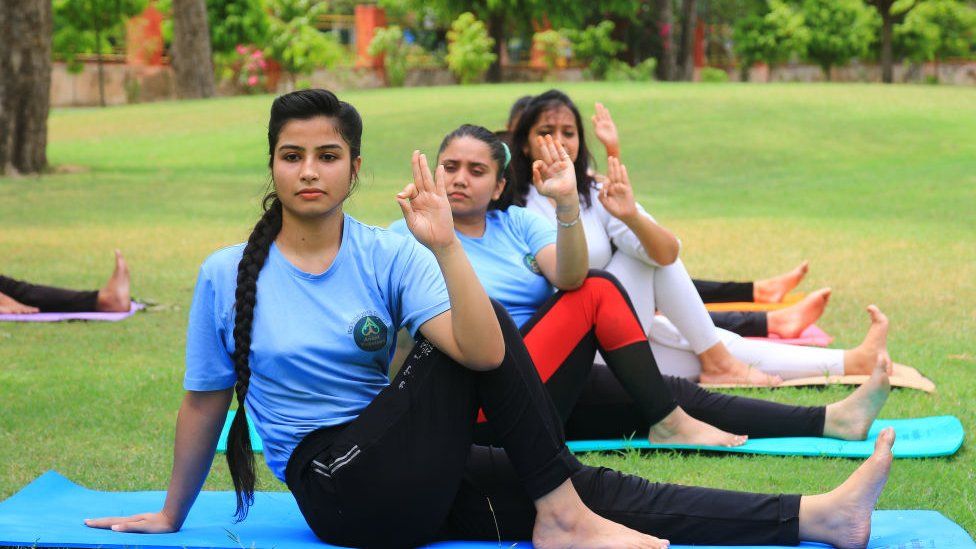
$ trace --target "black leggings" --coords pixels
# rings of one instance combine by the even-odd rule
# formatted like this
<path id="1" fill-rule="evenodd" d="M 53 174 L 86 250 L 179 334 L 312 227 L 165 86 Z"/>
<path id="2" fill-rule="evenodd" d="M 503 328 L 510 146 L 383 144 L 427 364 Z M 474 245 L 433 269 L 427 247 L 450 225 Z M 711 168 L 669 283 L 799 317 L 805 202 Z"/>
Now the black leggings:
<path id="1" fill-rule="evenodd" d="M 43 312 L 91 312 L 96 311 L 98 291 L 76 291 L 32 284 L 0 275 L 0 292 L 25 305 L 39 308 Z"/>
<path id="2" fill-rule="evenodd" d="M 454 362 L 424 339 L 419 341 L 389 386 L 353 421 L 343 426 L 321 429 L 308 435 L 293 452 L 286 470 L 286 481 L 311 529 L 325 542 L 358 547 L 412 547 L 440 539 L 486 539 L 530 539 L 535 518 L 533 501 L 570 479 L 589 509 L 634 529 L 681 543 L 793 544 L 799 541 L 799 495 L 761 495 L 655 483 L 606 469 L 581 466 L 566 450 L 558 417 L 537 375 L 516 328 L 500 305 L 494 304 L 506 342 L 506 358 L 496 370 L 475 373 Z M 485 408 L 494 438 L 504 449 L 470 445 L 478 406 Z"/>
<path id="3" fill-rule="evenodd" d="M 711 312 L 710 310 L 709 314 L 713 322 L 716 327 L 725 329 L 744 337 L 766 337 L 769 335 L 767 318 L 768 313 L 764 312 L 741 311 L 721 312 Z"/>
<path id="4" fill-rule="evenodd" d="M 753 282 L 735 282 L 727 281 L 721 282 L 696 279 L 691 279 L 704 303 L 744 302 L 752 302 L 754 299 L 754 287 Z"/>
<path id="5" fill-rule="evenodd" d="M 650 428 L 679 406 L 693 417 L 732 433 L 760 437 L 801 436 L 822 436 L 826 408 L 796 406 L 708 391 L 685 379 L 662 375 L 628 296 L 614 276 L 603 271 L 591 270 L 584 284 L 577 290 L 556 292 L 523 326 L 521 331 L 532 359 L 563 423 L 568 440 L 620 438 L 636 434 L 646 437 Z M 481 425 L 476 429 L 474 441 L 479 444 L 491 444 L 491 435 L 487 427 Z M 609 366 L 593 365 L 598 350 Z"/>

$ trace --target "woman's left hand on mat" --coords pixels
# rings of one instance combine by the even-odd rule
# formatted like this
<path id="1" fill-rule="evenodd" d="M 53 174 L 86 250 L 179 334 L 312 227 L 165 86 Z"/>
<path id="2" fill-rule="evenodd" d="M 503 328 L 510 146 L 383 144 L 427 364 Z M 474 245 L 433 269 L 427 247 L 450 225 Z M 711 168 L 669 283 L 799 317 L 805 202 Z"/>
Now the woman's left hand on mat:
<path id="1" fill-rule="evenodd" d="M 118 532 L 141 533 L 168 533 L 175 532 L 180 529 L 173 524 L 169 517 L 161 511 L 153 513 L 145 513 L 124 517 L 107 517 L 95 519 L 85 519 L 85 525 L 93 528 L 110 529 Z"/>

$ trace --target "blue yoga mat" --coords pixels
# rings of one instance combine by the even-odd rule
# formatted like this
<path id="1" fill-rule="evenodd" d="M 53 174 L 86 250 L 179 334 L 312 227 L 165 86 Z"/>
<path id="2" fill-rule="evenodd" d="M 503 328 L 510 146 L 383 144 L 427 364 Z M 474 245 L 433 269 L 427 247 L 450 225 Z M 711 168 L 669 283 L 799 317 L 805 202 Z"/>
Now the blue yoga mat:
<path id="1" fill-rule="evenodd" d="M 202 492 L 191 510 L 182 530 L 172 534 L 129 534 L 89 528 L 82 523 L 84 518 L 132 514 L 161 509 L 165 492 L 101 492 L 78 486 L 56 472 L 47 472 L 0 505 L 0 546 L 29 547 L 173 548 L 279 548 L 296 549 L 329 547 L 318 540 L 307 527 L 291 495 L 286 492 L 258 492 L 246 522 L 234 525 L 232 518 L 235 502 L 233 492 Z M 962 528 L 939 513 L 932 511 L 875 511 L 869 548 L 976 549 L 972 539 Z M 429 546 L 440 549 L 496 549 L 500 545 L 496 542 L 448 542 Z M 528 549 L 531 543 L 503 543 L 502 547 Z M 802 544 L 801 547 L 824 548 L 819 544 Z"/>
<path id="2" fill-rule="evenodd" d="M 921 418 L 894 420 L 877 420 L 869 431 L 868 438 L 863 441 L 848 441 L 817 437 L 793 437 L 758 439 L 751 439 L 743 446 L 732 448 L 712 446 L 650 444 L 646 439 L 626 439 L 570 441 L 566 444 L 572 452 L 610 451 L 632 449 L 663 449 L 696 450 L 736 453 L 795 456 L 813 456 L 865 458 L 872 454 L 877 434 L 888 425 L 896 429 L 896 441 L 893 450 L 894 458 L 914 458 L 948 456 L 954 454 L 962 446 L 964 435 L 962 423 L 953 415 Z M 218 445 L 218 452 L 226 452 L 226 439 L 233 416 L 233 411 L 226 420 Z M 249 422 L 252 445 L 257 453 L 263 449 L 260 437 Z"/>

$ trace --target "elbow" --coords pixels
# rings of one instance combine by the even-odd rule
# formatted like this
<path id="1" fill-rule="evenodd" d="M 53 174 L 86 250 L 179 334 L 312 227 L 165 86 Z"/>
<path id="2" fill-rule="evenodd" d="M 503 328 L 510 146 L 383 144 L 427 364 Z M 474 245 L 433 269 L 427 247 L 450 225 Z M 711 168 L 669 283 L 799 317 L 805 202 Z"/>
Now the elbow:
<path id="1" fill-rule="evenodd" d="M 674 250 L 668 253 L 664 254 L 660 257 L 655 259 L 656 262 L 663 267 L 668 266 L 676 262 L 679 256 L 678 249 L 676 246 Z"/>
<path id="2" fill-rule="evenodd" d="M 463 364 L 468 369 L 481 372 L 494 370 L 501 365 L 505 357 L 505 346 L 503 341 L 499 341 L 499 345 L 493 345 L 491 349 L 482 351 L 481 356 L 475 357 L 464 361 Z"/>
<path id="3" fill-rule="evenodd" d="M 580 275 L 572 278 L 566 277 L 563 279 L 557 281 L 553 284 L 558 290 L 565 291 L 572 291 L 580 288 L 584 283 L 589 272 L 585 272 Z"/>

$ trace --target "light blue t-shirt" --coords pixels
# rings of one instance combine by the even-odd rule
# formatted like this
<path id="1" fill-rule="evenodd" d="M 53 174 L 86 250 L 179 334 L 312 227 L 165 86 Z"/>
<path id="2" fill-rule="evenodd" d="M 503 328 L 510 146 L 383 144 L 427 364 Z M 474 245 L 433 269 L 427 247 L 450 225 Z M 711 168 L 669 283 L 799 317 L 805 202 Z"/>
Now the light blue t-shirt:
<path id="1" fill-rule="evenodd" d="M 266 463 L 281 481 L 291 453 L 304 436 L 318 428 L 343 424 L 353 420 L 389 382 L 388 371 L 398 329 L 405 326 L 413 335 L 424 322 L 451 308 L 443 278 L 432 254 L 413 239 L 361 223 L 345 215 L 341 246 L 331 266 L 321 274 L 304 273 L 288 261 L 273 243 L 258 279 L 250 358 L 251 377 L 246 403 L 247 411 L 263 441 Z M 223 390 L 234 386 L 236 378 L 233 363 L 236 277 L 244 243 L 217 251 L 201 267 L 190 312 L 184 386 L 189 391 Z"/>
<path id="2" fill-rule="evenodd" d="M 556 242 L 556 229 L 551 223 L 539 215 L 524 208 L 513 206 L 504 211 L 492 210 L 487 213 L 485 232 L 481 238 L 472 238 L 456 232 L 478 277 L 489 296 L 502 304 L 518 326 L 522 326 L 553 293 L 553 287 L 539 270 L 535 257 L 542 248 Z M 401 219 L 390 226 L 390 230 L 409 235 L 405 222 Z"/>

